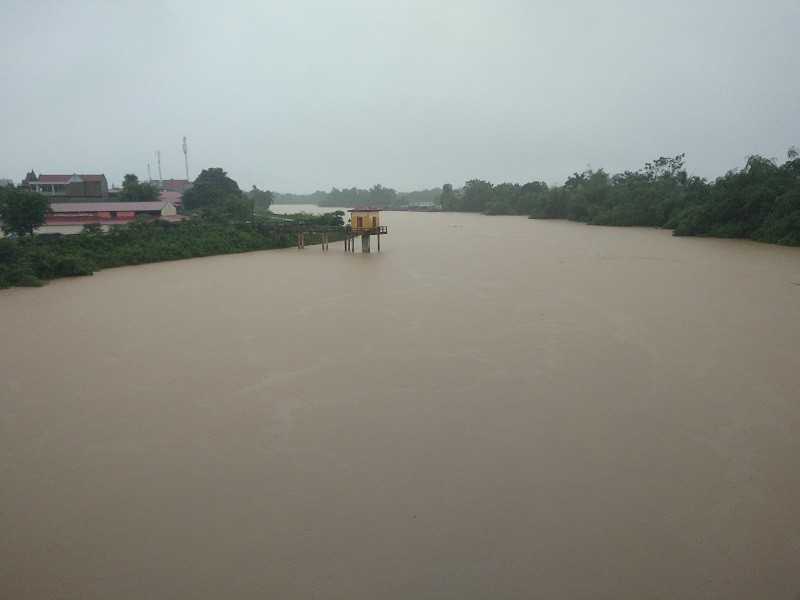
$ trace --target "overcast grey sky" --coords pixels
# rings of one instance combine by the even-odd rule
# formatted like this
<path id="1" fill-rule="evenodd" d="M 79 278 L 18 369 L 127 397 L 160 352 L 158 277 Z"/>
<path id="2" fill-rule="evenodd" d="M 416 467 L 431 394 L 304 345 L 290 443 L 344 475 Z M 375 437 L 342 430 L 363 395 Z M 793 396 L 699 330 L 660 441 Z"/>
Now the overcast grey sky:
<path id="1" fill-rule="evenodd" d="M 221 167 L 242 186 L 298 193 L 377 184 L 410 191 L 480 178 L 494 183 L 540 181 L 560 185 L 571 174 L 591 166 L 613 173 L 638 169 L 655 158 L 686 153 L 686 169 L 710 180 L 744 164 L 747 155 L 758 154 L 784 162 L 788 147 L 800 144 L 800 1 L 600 1 L 426 0 L 207 2 L 178 1 L 1 1 L 0 6 L 0 104 L 0 176 L 19 182 L 32 167 L 37 173 L 103 173 L 118 186 L 126 172 L 158 178 L 155 150 L 160 150 L 163 178 L 185 177 L 182 137 L 188 138 L 190 177 L 209 167 Z"/>

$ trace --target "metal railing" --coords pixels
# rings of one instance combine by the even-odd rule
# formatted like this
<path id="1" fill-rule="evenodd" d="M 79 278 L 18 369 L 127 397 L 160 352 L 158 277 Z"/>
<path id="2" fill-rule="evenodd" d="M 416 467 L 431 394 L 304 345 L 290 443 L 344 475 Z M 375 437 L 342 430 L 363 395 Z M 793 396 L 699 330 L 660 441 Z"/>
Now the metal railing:
<path id="1" fill-rule="evenodd" d="M 387 234 L 388 232 L 387 226 L 352 228 L 354 227 L 343 225 L 320 225 L 299 223 L 295 222 L 291 223 L 287 222 L 259 222 L 257 225 L 258 229 L 265 232 L 278 233 L 327 233 L 356 234 L 360 235 Z"/>
<path id="2" fill-rule="evenodd" d="M 388 231 L 386 226 L 379 226 L 375 227 L 352 227 L 348 228 L 350 233 L 359 234 L 386 234 Z"/>

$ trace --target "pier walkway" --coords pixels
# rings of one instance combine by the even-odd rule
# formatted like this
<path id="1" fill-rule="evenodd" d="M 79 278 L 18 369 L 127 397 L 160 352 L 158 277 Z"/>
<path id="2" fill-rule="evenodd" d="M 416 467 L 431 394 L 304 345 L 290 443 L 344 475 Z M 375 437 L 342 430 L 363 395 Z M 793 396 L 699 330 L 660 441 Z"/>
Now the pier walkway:
<path id="1" fill-rule="evenodd" d="M 370 252 L 370 237 L 374 235 L 377 239 L 377 251 L 380 251 L 380 236 L 388 233 L 387 226 L 380 226 L 367 228 L 363 227 L 359 228 L 348 225 L 325 225 L 307 224 L 301 222 L 275 221 L 271 222 L 258 222 L 257 229 L 263 233 L 288 234 L 297 235 L 298 249 L 305 248 L 305 234 L 322 234 L 322 250 L 329 250 L 329 235 L 334 234 L 343 236 L 346 252 L 355 252 L 354 241 L 358 235 L 362 240 L 362 252 Z"/>

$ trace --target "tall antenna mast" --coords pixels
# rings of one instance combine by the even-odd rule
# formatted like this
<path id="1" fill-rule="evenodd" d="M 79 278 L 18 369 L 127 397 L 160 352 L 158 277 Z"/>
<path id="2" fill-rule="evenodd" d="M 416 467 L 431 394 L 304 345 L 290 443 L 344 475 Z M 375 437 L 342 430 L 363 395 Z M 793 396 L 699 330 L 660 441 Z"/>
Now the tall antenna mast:
<path id="1" fill-rule="evenodd" d="M 162 189 L 163 187 L 162 173 L 161 171 L 160 150 L 157 150 L 156 153 L 158 161 L 159 181 L 159 189 Z"/>
<path id="2" fill-rule="evenodd" d="M 183 138 L 183 144 L 182 146 L 185 157 L 186 175 L 187 183 L 189 180 L 188 159 L 188 149 L 185 135 Z"/>

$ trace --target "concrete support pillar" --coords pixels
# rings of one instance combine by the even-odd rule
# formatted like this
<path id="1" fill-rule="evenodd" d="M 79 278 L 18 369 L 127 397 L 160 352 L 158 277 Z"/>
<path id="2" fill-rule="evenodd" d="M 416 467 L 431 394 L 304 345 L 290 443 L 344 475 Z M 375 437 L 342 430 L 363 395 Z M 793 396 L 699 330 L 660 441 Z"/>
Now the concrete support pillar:
<path id="1" fill-rule="evenodd" d="M 361 237 L 362 245 L 362 253 L 369 253 L 370 251 L 370 235 L 368 234 L 363 234 Z"/>

